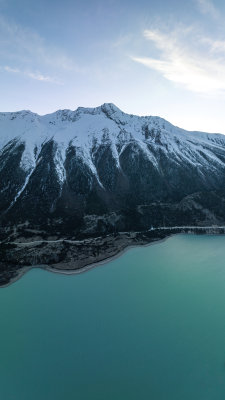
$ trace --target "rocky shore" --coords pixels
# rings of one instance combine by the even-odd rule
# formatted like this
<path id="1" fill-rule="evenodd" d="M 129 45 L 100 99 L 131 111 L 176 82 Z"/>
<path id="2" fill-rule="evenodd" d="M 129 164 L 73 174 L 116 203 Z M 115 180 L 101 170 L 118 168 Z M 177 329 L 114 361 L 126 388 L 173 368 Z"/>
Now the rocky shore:
<path id="1" fill-rule="evenodd" d="M 83 272 L 92 267 L 105 262 L 122 253 L 126 248 L 135 246 L 146 245 L 162 240 L 172 235 L 184 233 L 199 234 L 225 234 L 225 227 L 221 226 L 206 227 L 168 227 L 156 228 L 143 232 L 123 232 L 79 240 L 75 240 L 71 238 L 48 240 L 37 237 L 27 240 L 17 238 L 17 242 L 1 242 L 0 247 L 0 287 L 8 285 L 18 279 L 29 269 L 35 267 L 45 268 L 52 271 L 66 273 L 74 273 Z"/>

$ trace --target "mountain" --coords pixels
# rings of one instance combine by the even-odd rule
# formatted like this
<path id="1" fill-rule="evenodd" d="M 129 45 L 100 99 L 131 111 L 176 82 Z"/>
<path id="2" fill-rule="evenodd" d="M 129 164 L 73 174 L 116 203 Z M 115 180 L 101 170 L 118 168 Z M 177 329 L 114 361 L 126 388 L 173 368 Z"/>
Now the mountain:
<path id="1" fill-rule="evenodd" d="M 110 103 L 94 108 L 79 108 L 75 111 L 62 110 L 43 116 L 27 111 L 0 114 L 0 240 L 5 243 L 40 241 L 79 240 L 88 240 L 109 235 L 117 235 L 121 232 L 144 232 L 152 228 L 182 226 L 216 226 L 225 224 L 225 135 L 199 132 L 189 132 L 174 126 L 162 118 L 149 116 L 143 117 L 126 114 Z M 21 262 L 21 257 L 18 252 L 13 261 L 16 265 Z M 5 251 L 3 259 L 7 259 Z"/>

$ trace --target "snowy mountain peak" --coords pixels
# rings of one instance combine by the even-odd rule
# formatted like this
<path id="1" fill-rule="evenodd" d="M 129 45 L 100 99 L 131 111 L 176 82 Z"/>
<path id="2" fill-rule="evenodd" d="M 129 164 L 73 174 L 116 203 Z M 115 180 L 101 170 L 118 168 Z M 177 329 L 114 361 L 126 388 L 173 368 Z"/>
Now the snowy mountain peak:
<path id="1" fill-rule="evenodd" d="M 112 103 L 104 103 L 104 104 L 100 106 L 101 110 L 109 115 L 111 115 L 115 113 L 122 113 L 124 114 L 119 108 Z"/>
<path id="2" fill-rule="evenodd" d="M 83 229 L 88 230 L 93 223 L 98 225 L 91 228 L 97 235 L 100 230 L 107 231 L 111 218 L 111 213 L 105 228 L 95 215 L 103 215 L 113 212 L 114 218 L 118 219 L 118 230 L 128 231 L 135 220 L 135 229 L 141 229 L 139 225 L 142 219 L 142 227 L 166 223 L 160 218 L 170 212 L 169 223 L 177 224 L 180 220 L 183 225 L 205 217 L 214 220 L 214 215 L 204 211 L 199 214 L 199 208 L 214 210 L 216 218 L 220 218 L 220 211 L 224 208 L 225 198 L 221 198 L 221 192 L 225 186 L 224 176 L 225 166 L 225 135 L 189 132 L 174 126 L 162 118 L 151 116 L 138 116 L 126 114 L 112 103 L 107 103 L 94 108 L 80 107 L 73 111 L 66 109 L 42 116 L 25 110 L 14 113 L 0 113 L 0 216 L 12 222 L 19 218 L 22 210 L 22 221 L 32 221 L 46 227 L 46 219 L 54 217 L 59 230 L 63 228 L 65 219 L 70 227 L 71 217 L 75 220 L 71 229 L 79 230 L 82 222 Z M 210 204 L 205 204 L 205 192 L 210 193 Z M 179 221 L 175 220 L 174 210 L 178 208 Z M 215 201 L 217 209 L 211 208 Z M 85 217 L 90 214 L 90 220 Z M 83 214 L 85 220 L 80 219 Z"/>
<path id="3" fill-rule="evenodd" d="M 22 111 L 10 112 L 1 112 L 0 115 L 0 119 L 7 119 L 11 120 L 18 119 L 25 119 L 23 118 L 33 119 L 35 117 L 39 117 L 38 114 L 34 113 L 29 110 L 20 110 Z"/>
<path id="4" fill-rule="evenodd" d="M 121 157 L 132 144 L 133 156 L 142 153 L 151 163 L 155 168 L 159 169 L 159 154 L 164 154 L 175 163 L 179 164 L 185 161 L 189 165 L 199 165 L 211 162 L 215 165 L 222 163 L 221 158 L 213 149 L 223 150 L 225 146 L 225 139 L 224 135 L 195 132 L 189 132 L 176 127 L 160 117 L 143 117 L 126 114 L 112 103 L 104 103 L 103 105 L 93 108 L 80 107 L 73 111 L 66 109 L 42 116 L 26 110 L 14 113 L 0 113 L 0 154 L 4 152 L 5 147 L 12 143 L 23 144 L 24 148 L 20 163 L 23 170 L 30 172 L 35 169 L 39 154 L 46 143 L 53 141 L 55 150 L 54 163 L 61 183 L 65 180 L 64 164 L 66 160 L 68 150 L 72 144 L 79 156 L 100 182 L 100 179 L 96 171 L 95 160 L 95 153 L 103 146 L 110 146 L 111 154 L 117 168 L 121 169 Z"/>

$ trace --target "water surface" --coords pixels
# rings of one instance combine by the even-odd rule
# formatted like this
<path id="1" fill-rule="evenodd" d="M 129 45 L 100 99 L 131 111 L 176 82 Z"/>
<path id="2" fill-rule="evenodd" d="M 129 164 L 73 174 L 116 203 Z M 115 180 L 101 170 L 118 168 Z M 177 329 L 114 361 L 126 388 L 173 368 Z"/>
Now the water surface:
<path id="1" fill-rule="evenodd" d="M 0 399 L 7 400 L 150 400 L 224 400 L 225 386 L 225 236 L 199 236 L 177 235 L 162 243 L 153 246 L 131 249 L 116 260 L 80 275 L 66 276 L 33 269 L 13 285 L 0 290 Z"/>

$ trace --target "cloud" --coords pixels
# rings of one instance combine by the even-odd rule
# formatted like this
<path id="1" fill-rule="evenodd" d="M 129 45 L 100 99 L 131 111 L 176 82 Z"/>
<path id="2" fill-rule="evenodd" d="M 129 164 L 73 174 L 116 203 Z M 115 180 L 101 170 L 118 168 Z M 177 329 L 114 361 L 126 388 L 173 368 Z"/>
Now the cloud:
<path id="1" fill-rule="evenodd" d="M 8 66 L 3 66 L 2 69 L 7 72 L 12 73 L 21 74 L 32 79 L 37 80 L 43 82 L 48 82 L 57 84 L 61 84 L 61 82 L 56 79 L 56 78 L 41 74 L 40 72 L 24 71 L 20 70 L 20 69 Z"/>
<path id="2" fill-rule="evenodd" d="M 38 33 L 32 30 L 14 23 L 14 22 L 8 20 L 1 15 L 0 16 L 0 55 L 1 59 L 8 63 L 12 63 L 29 67 L 34 64 L 39 66 L 53 68 L 60 71 L 74 71 L 79 72 L 79 68 L 72 58 L 71 58 L 61 49 L 51 45 L 44 40 Z"/>
<path id="3" fill-rule="evenodd" d="M 131 58 L 136 62 L 140 63 L 149 68 L 158 71 L 165 79 L 181 85 L 190 91 L 202 93 L 225 90 L 225 42 L 221 41 L 215 41 L 212 39 L 208 39 L 203 36 L 198 36 L 192 27 L 186 29 L 178 30 L 168 34 L 163 33 L 157 30 L 146 30 L 144 33 L 145 38 L 153 43 L 156 48 L 161 52 L 160 58 L 142 57 L 132 56 Z M 190 36 L 192 39 L 192 46 L 190 46 Z"/>
<path id="4" fill-rule="evenodd" d="M 36 80 L 44 82 L 48 82 L 52 83 L 61 84 L 56 78 L 44 75 L 38 72 L 25 72 L 25 76 L 26 75 L 31 78 L 35 80 Z"/>
<path id="5" fill-rule="evenodd" d="M 210 52 L 210 53 L 215 54 L 219 54 L 224 55 L 225 53 L 225 40 L 214 40 L 208 37 L 203 37 L 201 42 L 207 45 Z"/>
<path id="6" fill-rule="evenodd" d="M 130 34 L 119 35 L 119 36 L 112 44 L 111 43 L 112 47 L 117 48 L 121 47 L 125 45 L 127 45 L 127 43 L 129 43 L 132 39 L 133 35 L 129 33 Z"/>
<path id="7" fill-rule="evenodd" d="M 219 13 L 212 1 L 208 0 L 196 0 L 198 7 L 202 14 L 208 14 L 212 17 L 216 19 L 219 18 Z"/>
<path id="8" fill-rule="evenodd" d="M 16 73 L 20 73 L 20 70 L 17 68 L 13 68 L 9 66 L 4 66 L 3 69 L 8 72 Z"/>

